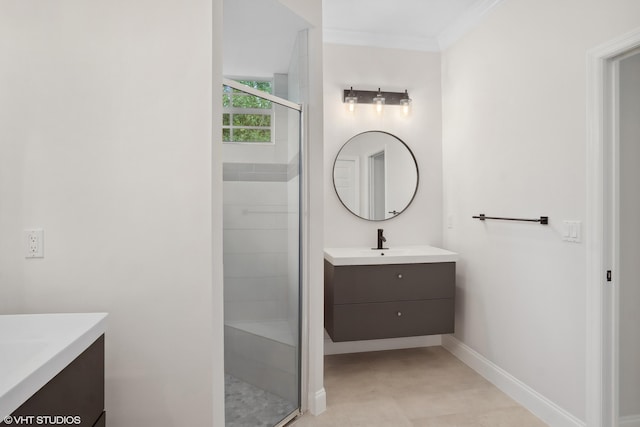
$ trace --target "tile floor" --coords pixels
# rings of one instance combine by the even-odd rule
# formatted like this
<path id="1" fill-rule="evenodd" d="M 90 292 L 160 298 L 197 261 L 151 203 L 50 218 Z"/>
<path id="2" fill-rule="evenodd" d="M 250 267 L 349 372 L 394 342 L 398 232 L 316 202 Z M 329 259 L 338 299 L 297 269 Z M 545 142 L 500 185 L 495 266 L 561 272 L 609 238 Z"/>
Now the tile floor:
<path id="1" fill-rule="evenodd" d="M 297 407 L 296 404 L 289 402 L 274 394 L 261 389 L 236 378 L 228 374 L 225 374 L 225 427 L 265 427 L 272 426 L 279 422 L 292 412 Z"/>
<path id="2" fill-rule="evenodd" d="M 441 346 L 424 348 L 325 356 L 325 386 L 327 394 L 327 410 L 317 418 L 307 413 L 290 425 L 297 427 L 508 427 L 545 427 L 544 423 L 456 358 Z"/>

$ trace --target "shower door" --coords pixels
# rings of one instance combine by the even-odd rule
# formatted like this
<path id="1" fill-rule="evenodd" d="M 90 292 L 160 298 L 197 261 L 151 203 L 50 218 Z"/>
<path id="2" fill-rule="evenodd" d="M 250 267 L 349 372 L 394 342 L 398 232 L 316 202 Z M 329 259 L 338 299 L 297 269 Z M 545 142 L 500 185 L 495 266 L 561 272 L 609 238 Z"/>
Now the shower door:
<path id="1" fill-rule="evenodd" d="M 223 91 L 225 114 L 223 118 L 223 189 L 225 329 L 225 415 L 227 427 L 281 426 L 299 414 L 300 402 L 300 332 L 301 258 L 300 254 L 301 122 L 301 106 L 230 80 L 225 80 Z"/>

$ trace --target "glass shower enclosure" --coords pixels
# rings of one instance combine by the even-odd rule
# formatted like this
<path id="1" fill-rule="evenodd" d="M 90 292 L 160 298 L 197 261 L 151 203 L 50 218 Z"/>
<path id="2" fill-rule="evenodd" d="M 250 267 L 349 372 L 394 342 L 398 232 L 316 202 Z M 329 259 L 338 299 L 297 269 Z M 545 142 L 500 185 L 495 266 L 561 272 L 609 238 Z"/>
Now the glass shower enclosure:
<path id="1" fill-rule="evenodd" d="M 223 192 L 225 331 L 225 418 L 227 427 L 282 426 L 300 413 L 301 269 L 300 221 L 301 157 L 301 136 L 302 110 L 299 105 L 264 91 L 278 92 L 278 81 L 233 81 L 225 79 L 223 90 L 223 157 Z"/>

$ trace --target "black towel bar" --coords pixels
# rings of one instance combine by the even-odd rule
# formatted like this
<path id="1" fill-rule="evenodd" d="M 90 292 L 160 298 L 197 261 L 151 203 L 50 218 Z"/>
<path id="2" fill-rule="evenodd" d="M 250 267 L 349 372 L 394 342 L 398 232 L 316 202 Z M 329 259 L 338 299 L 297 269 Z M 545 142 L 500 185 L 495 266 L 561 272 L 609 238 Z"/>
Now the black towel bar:
<path id="1" fill-rule="evenodd" d="M 525 219 L 519 218 L 497 217 L 493 217 L 487 216 L 483 214 L 476 216 L 471 217 L 483 221 L 487 219 L 500 220 L 517 221 L 534 222 L 538 222 L 543 225 L 547 225 L 548 223 L 548 217 L 546 216 L 542 216 L 538 219 Z"/>

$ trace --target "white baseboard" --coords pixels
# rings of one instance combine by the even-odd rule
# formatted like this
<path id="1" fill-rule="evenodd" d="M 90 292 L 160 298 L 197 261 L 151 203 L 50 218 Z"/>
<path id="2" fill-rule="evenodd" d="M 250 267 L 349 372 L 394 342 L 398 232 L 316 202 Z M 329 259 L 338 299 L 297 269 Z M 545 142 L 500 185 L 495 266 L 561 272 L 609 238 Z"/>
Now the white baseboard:
<path id="1" fill-rule="evenodd" d="M 324 388 L 322 388 L 311 395 L 309 399 L 309 411 L 312 415 L 316 416 L 322 414 L 326 409 L 326 392 Z"/>
<path id="2" fill-rule="evenodd" d="M 442 339 L 442 346 L 505 393 L 518 402 L 550 426 L 557 427 L 586 427 L 585 422 L 577 418 L 525 384 L 474 350 L 450 335 L 444 335 Z"/>
<path id="3" fill-rule="evenodd" d="M 640 413 L 639 415 L 620 417 L 619 423 L 621 427 L 640 427 Z"/>
<path id="4" fill-rule="evenodd" d="M 391 350 L 422 347 L 437 346 L 442 344 L 441 335 L 410 337 L 360 341 L 338 342 L 333 342 L 325 331 L 324 350 L 324 355 L 365 352 Z"/>

